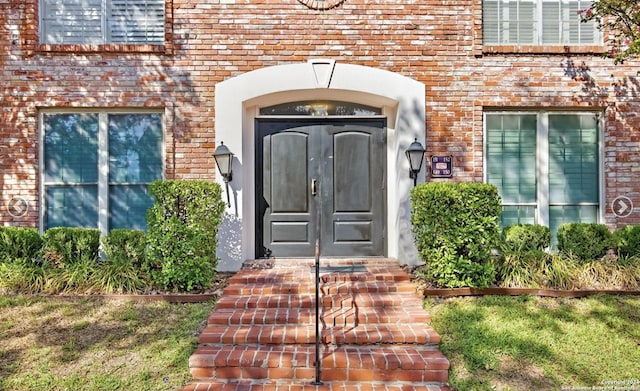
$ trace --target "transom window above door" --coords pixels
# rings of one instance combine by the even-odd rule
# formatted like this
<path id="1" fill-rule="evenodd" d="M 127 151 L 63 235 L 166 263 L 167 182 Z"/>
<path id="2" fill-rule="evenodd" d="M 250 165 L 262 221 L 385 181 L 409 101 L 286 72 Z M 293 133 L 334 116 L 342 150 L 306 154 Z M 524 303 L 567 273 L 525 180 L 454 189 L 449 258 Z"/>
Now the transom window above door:
<path id="1" fill-rule="evenodd" d="M 39 16 L 40 22 L 40 42 L 44 44 L 144 44 L 163 45 L 165 38 L 165 0 L 40 0 Z"/>
<path id="2" fill-rule="evenodd" d="M 602 45 L 602 34 L 593 20 L 583 24 L 579 11 L 588 9 L 594 1 L 576 0 L 483 0 L 483 44 L 488 45 Z"/>
<path id="3" fill-rule="evenodd" d="M 304 116 L 370 116 L 381 115 L 382 111 L 378 108 L 351 102 L 335 101 L 300 101 L 296 102 L 289 102 L 266 107 L 260 109 L 260 115 Z"/>

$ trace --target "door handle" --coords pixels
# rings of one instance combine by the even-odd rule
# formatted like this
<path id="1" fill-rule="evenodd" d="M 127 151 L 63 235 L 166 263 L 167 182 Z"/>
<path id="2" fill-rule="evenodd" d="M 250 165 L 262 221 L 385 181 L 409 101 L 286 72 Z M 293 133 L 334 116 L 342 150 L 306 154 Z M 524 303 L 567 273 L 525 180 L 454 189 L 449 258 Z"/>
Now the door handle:
<path id="1" fill-rule="evenodd" d="M 317 194 L 317 179 L 312 179 L 311 184 L 311 194 L 314 196 L 318 195 Z"/>

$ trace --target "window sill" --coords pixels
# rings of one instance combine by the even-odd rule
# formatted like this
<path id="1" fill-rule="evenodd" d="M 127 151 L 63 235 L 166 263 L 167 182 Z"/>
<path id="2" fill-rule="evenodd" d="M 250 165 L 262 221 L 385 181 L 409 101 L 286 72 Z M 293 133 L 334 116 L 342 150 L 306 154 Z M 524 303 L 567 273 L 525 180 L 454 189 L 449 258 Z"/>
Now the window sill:
<path id="1" fill-rule="evenodd" d="M 578 54 L 601 55 L 607 51 L 606 47 L 602 45 L 577 45 L 573 46 L 569 45 L 483 45 L 482 53 L 487 55 L 496 54 L 542 54 L 555 55 Z"/>
<path id="2" fill-rule="evenodd" d="M 39 44 L 37 47 L 37 52 L 46 53 L 155 53 L 162 54 L 166 53 L 166 49 L 165 45 L 137 44 Z"/>

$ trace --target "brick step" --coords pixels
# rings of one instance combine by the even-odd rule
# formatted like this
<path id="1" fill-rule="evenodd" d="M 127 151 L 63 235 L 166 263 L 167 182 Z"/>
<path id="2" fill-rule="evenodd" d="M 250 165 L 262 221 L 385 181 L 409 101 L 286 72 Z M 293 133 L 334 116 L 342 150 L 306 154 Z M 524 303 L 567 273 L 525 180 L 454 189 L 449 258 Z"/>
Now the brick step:
<path id="1" fill-rule="evenodd" d="M 229 279 L 229 284 L 240 284 L 244 285 L 257 283 L 272 284 L 306 283 L 315 281 L 315 273 L 313 268 L 282 268 L 280 269 L 258 270 L 241 270 Z M 406 273 L 398 266 L 363 266 L 361 271 L 357 270 L 353 272 L 332 272 L 329 268 L 321 269 L 320 278 L 321 282 L 339 282 L 374 281 L 405 282 L 410 281 L 410 276 Z"/>
<path id="2" fill-rule="evenodd" d="M 312 260 L 269 260 L 254 261 L 231 278 L 200 336 L 198 347 L 189 362 L 191 373 L 196 380 L 183 391 L 293 391 L 339 391 L 411 391 L 451 391 L 447 386 L 449 362 L 437 348 L 441 338 L 429 325 L 431 318 L 422 306 L 423 302 L 408 274 L 403 271 L 396 260 L 323 260 L 320 271 L 321 369 L 322 385 L 312 384 L 316 378 L 315 355 L 315 293 L 316 283 Z"/>
<path id="3" fill-rule="evenodd" d="M 266 382 L 256 383 L 252 381 L 233 381 L 225 382 L 221 381 L 201 382 L 192 383 L 183 389 L 183 391 L 453 391 L 449 386 L 434 384 L 420 385 L 395 382 L 383 383 L 385 382 L 371 382 L 367 383 L 359 382 L 342 382 L 336 383 L 324 382 L 320 385 L 315 385 L 309 382 Z"/>
<path id="4" fill-rule="evenodd" d="M 432 328 L 425 324 L 410 323 L 401 325 L 395 324 L 362 324 L 352 327 L 341 327 L 321 328 L 321 342 L 325 344 L 343 345 L 348 344 L 354 345 L 373 344 L 379 345 L 384 344 L 411 344 L 432 345 L 440 343 L 440 337 Z M 242 344 L 315 344 L 315 325 L 292 325 L 281 325 L 249 326 L 207 325 L 200 335 L 199 343 L 204 345 L 223 344 L 237 345 Z"/>
<path id="5" fill-rule="evenodd" d="M 354 281 L 356 282 L 322 283 L 320 290 L 322 294 L 351 293 L 394 293 L 419 294 L 416 285 L 407 281 L 396 282 L 382 281 Z M 276 284 L 270 283 L 238 283 L 225 287 L 223 291 L 223 295 L 237 295 L 242 296 L 253 295 L 276 294 L 315 294 L 315 286 L 314 282 L 302 281 L 297 282 L 283 283 Z"/>
<path id="6" fill-rule="evenodd" d="M 449 362 L 440 351 L 436 350 L 407 347 L 398 348 L 361 346 L 363 347 L 339 347 L 322 349 L 321 358 L 322 378 L 327 381 L 374 382 L 444 383 L 448 380 Z M 242 381 L 265 380 L 273 381 L 284 380 L 303 382 L 313 381 L 316 375 L 315 366 L 315 346 L 270 345 L 266 346 L 246 345 L 224 346 L 199 346 L 190 358 L 189 362 L 191 375 L 196 379 L 209 380 L 233 379 Z"/>
<path id="7" fill-rule="evenodd" d="M 422 302 L 416 295 L 408 294 L 386 293 L 351 293 L 339 294 L 335 294 L 321 295 L 319 299 L 320 305 L 325 308 L 377 307 L 375 308 L 398 306 L 404 307 L 411 306 L 421 306 Z M 228 295 L 221 297 L 215 308 L 224 309 L 235 308 L 239 309 L 260 308 L 315 308 L 315 294 L 265 294 L 263 295 L 250 295 L 244 296 Z"/>
<path id="8" fill-rule="evenodd" d="M 309 268 L 315 266 L 315 259 L 311 258 L 272 258 L 270 259 L 260 259 L 248 260 L 243 263 L 242 269 L 277 269 L 300 268 Z M 362 257 L 358 258 L 325 258 L 320 260 L 320 267 L 353 266 L 399 266 L 399 260 L 392 258 L 383 258 L 379 257 L 371 258 Z"/>
<path id="9" fill-rule="evenodd" d="M 306 325 L 315 323 L 315 308 L 267 308 L 245 309 L 217 309 L 208 317 L 208 324 L 229 325 L 255 325 L 288 324 Z M 411 306 L 404 308 L 391 307 L 387 308 L 367 307 L 335 310 L 331 311 L 323 310 L 320 318 L 324 324 L 333 326 L 359 323 L 374 324 L 387 323 L 396 324 L 419 323 L 428 323 L 431 319 L 428 313 L 420 307 Z"/>
<path id="10" fill-rule="evenodd" d="M 387 383 L 377 382 L 362 383 L 364 382 L 344 382 L 336 383 L 324 382 L 320 385 L 315 385 L 309 382 L 266 382 L 256 383 L 252 381 L 233 381 L 225 382 L 221 381 L 200 382 L 190 384 L 182 390 L 184 391 L 453 391 L 449 386 L 434 384 L 421 385 L 393 382 Z"/>

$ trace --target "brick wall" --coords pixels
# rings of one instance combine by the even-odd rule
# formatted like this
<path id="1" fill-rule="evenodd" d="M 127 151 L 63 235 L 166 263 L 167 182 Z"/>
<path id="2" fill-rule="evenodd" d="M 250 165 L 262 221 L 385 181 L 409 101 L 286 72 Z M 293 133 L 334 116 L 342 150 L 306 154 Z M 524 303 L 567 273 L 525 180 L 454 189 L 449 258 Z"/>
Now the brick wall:
<path id="1" fill-rule="evenodd" d="M 483 110 L 489 108 L 601 108 L 605 113 L 605 175 L 607 222 L 612 226 L 640 222 L 640 212 L 618 221 L 608 206 L 617 195 L 628 195 L 640 208 L 640 129 L 637 62 L 614 67 L 612 60 L 598 56 L 604 48 L 581 48 L 584 54 L 564 47 L 558 49 L 486 47 L 481 46 L 481 0 L 397 1 L 348 0 L 337 8 L 321 12 L 308 9 L 295 0 L 167 0 L 167 44 L 161 51 L 154 47 L 82 46 L 40 46 L 37 35 L 37 0 L 0 0 L 0 112 L 0 224 L 38 225 L 38 109 L 59 107 L 156 108 L 164 109 L 166 132 L 166 177 L 210 179 L 214 174 L 214 102 L 216 82 L 262 67 L 323 58 L 388 70 L 416 79 L 426 85 L 427 154 L 454 154 L 457 181 L 481 181 L 483 172 Z M 16 195 L 27 200 L 31 208 L 27 215 L 18 219 L 6 213 L 6 204 Z"/>

